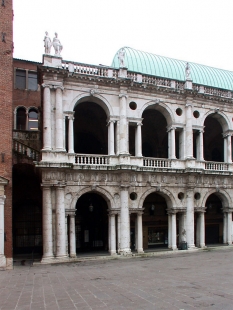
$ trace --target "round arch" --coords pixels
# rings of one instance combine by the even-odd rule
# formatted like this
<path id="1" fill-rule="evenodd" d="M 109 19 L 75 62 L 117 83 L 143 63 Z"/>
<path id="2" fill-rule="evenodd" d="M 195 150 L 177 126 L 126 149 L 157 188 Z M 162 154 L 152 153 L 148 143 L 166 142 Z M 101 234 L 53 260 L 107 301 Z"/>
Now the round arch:
<path id="1" fill-rule="evenodd" d="M 114 207 L 114 200 L 110 193 L 104 189 L 99 187 L 98 187 L 94 189 L 88 186 L 79 191 L 72 200 L 71 204 L 71 208 L 74 209 L 75 209 L 76 204 L 79 198 L 83 195 L 87 193 L 95 193 L 101 195 L 106 201 L 109 209 L 113 209 Z"/>
<path id="2" fill-rule="evenodd" d="M 232 206 L 232 201 L 231 197 L 226 191 L 222 190 L 219 190 L 213 189 L 209 191 L 205 194 L 205 195 L 202 200 L 202 206 L 205 206 L 207 200 L 210 195 L 214 194 L 221 200 L 223 208 L 231 208 Z"/>
<path id="3" fill-rule="evenodd" d="M 154 188 L 147 190 L 141 197 L 139 201 L 139 208 L 142 208 L 144 202 L 147 196 L 153 193 L 156 193 L 162 196 L 165 200 L 168 208 L 175 208 L 173 207 L 179 204 L 176 202 L 175 198 L 171 192 L 166 189 L 160 188 L 162 189 L 157 190 Z"/>
<path id="4" fill-rule="evenodd" d="M 146 103 L 145 103 L 141 109 L 140 114 L 140 116 L 141 118 L 143 113 L 146 109 L 151 108 L 152 108 L 160 112 L 165 118 L 168 126 L 172 125 L 175 121 L 174 116 L 172 111 L 168 106 L 161 102 L 157 103 L 154 102 L 156 101 L 150 101 Z"/>
<path id="5" fill-rule="evenodd" d="M 222 128 L 223 132 L 224 132 L 231 129 L 231 123 L 227 116 L 222 112 L 216 112 L 210 111 L 206 113 L 205 113 L 200 121 L 201 126 L 204 126 L 204 123 L 207 117 L 210 116 L 211 116 L 218 121 Z"/>
<path id="6" fill-rule="evenodd" d="M 97 104 L 105 111 L 107 118 L 114 114 L 111 106 L 107 99 L 101 95 L 97 94 L 92 95 L 87 95 L 87 93 L 82 93 L 75 97 L 70 103 L 68 107 L 69 112 L 70 111 L 73 111 L 78 104 L 86 101 L 93 102 Z"/>

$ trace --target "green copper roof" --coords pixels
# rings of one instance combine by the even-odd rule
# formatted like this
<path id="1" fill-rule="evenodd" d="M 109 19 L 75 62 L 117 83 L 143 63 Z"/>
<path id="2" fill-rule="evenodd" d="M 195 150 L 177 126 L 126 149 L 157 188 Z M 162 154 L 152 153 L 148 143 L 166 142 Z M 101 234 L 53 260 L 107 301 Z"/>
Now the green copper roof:
<path id="1" fill-rule="evenodd" d="M 185 81 L 185 69 L 187 61 L 178 60 L 166 57 L 160 56 L 145 52 L 141 51 L 128 47 L 124 47 L 125 51 L 125 64 L 129 71 L 150 75 L 181 81 Z M 189 62 L 191 72 L 191 76 L 193 83 L 213 87 L 229 90 L 233 91 L 233 72 L 225 70 Z M 112 63 L 112 67 L 119 68 L 118 51 L 115 55 Z"/>

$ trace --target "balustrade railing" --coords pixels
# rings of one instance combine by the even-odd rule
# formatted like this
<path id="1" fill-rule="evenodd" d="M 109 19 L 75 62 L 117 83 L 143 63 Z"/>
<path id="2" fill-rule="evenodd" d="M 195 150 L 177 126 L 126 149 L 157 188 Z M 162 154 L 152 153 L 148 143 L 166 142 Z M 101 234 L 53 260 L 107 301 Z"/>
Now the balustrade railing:
<path id="1" fill-rule="evenodd" d="M 148 158 L 143 158 L 143 166 L 146 167 L 163 168 L 170 168 L 171 166 L 171 161 L 168 159 L 164 159 Z"/>
<path id="2" fill-rule="evenodd" d="M 18 141 L 13 140 L 13 150 L 18 153 L 26 156 L 32 159 L 33 160 L 38 161 L 40 157 L 40 152 L 30 147 L 25 144 Z"/>
<path id="3" fill-rule="evenodd" d="M 205 162 L 205 170 L 223 171 L 228 171 L 229 169 L 229 164 L 225 163 L 213 162 Z"/>
<path id="4" fill-rule="evenodd" d="M 79 154 L 75 154 L 75 163 L 81 165 L 109 165 L 109 156 L 107 155 L 93 155 Z"/>

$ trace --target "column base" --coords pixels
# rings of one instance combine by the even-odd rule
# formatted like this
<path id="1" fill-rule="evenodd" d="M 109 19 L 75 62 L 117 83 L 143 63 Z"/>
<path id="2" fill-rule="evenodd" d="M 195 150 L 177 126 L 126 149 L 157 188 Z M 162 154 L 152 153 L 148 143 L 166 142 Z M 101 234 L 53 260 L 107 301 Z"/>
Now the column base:
<path id="1" fill-rule="evenodd" d="M 188 245 L 188 250 L 193 250 L 198 248 L 194 245 L 196 244 L 190 244 L 192 245 Z"/>
<path id="2" fill-rule="evenodd" d="M 70 258 L 76 258 L 77 257 L 76 254 L 70 254 Z"/>
<path id="3" fill-rule="evenodd" d="M 6 259 L 5 255 L 1 254 L 3 255 L 0 255 L 0 271 L 1 269 L 5 270 L 6 268 Z"/>
<path id="4" fill-rule="evenodd" d="M 123 251 L 123 249 L 119 251 L 119 254 L 123 256 L 133 255 L 132 254 L 131 249 L 124 249 Z"/>
<path id="5" fill-rule="evenodd" d="M 62 255 L 57 255 L 54 257 L 58 259 L 63 258 L 67 258 L 69 256 L 66 254 L 60 254 Z"/>
<path id="6" fill-rule="evenodd" d="M 109 251 L 109 252 L 111 256 L 116 256 L 117 255 L 116 251 L 112 250 Z"/>
<path id="7" fill-rule="evenodd" d="M 42 257 L 41 262 L 42 263 L 47 263 L 55 258 L 53 257 L 55 256 L 45 256 L 47 257 Z"/>
<path id="8" fill-rule="evenodd" d="M 144 252 L 142 248 L 140 249 L 138 249 L 137 252 L 139 254 L 143 254 Z"/>
<path id="9" fill-rule="evenodd" d="M 199 247 L 202 248 L 206 248 L 208 247 L 204 244 L 200 244 Z"/>
<path id="10" fill-rule="evenodd" d="M 174 246 L 170 248 L 174 251 L 178 251 L 178 250 L 177 246 Z"/>

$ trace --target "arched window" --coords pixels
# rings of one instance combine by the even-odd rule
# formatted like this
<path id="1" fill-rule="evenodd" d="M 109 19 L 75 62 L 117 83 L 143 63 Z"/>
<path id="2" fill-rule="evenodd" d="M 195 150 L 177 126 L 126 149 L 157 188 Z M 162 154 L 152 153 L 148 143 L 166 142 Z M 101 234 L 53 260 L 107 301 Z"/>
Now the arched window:
<path id="1" fill-rule="evenodd" d="M 26 130 L 26 109 L 22 107 L 21 107 L 17 109 L 16 122 L 16 129 L 19 130 Z"/>
<path id="2" fill-rule="evenodd" d="M 29 110 L 28 121 L 28 129 L 29 131 L 38 130 L 38 113 L 35 109 L 31 109 Z"/>

